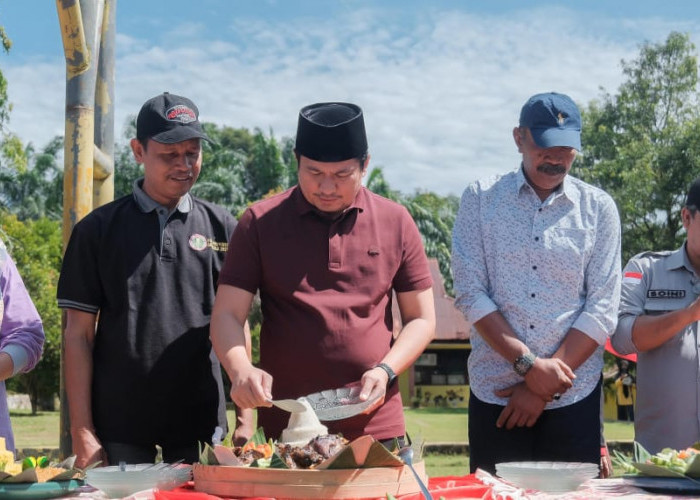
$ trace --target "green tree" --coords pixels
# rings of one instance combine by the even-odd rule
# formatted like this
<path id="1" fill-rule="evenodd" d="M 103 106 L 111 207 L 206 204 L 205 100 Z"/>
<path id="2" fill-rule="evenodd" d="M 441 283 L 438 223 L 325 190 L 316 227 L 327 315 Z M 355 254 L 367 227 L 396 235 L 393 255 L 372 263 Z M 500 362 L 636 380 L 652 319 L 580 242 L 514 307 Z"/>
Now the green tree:
<path id="1" fill-rule="evenodd" d="M 431 192 L 418 192 L 406 197 L 403 203 L 407 208 L 415 221 L 422 236 L 426 253 L 429 257 L 437 259 L 444 282 L 446 293 L 453 295 L 453 282 L 451 268 L 451 243 L 452 231 L 459 205 L 459 199 L 454 196 L 443 197 Z"/>
<path id="2" fill-rule="evenodd" d="M 30 296 L 42 319 L 46 338 L 41 360 L 31 372 L 14 377 L 8 381 L 8 389 L 28 393 L 32 404 L 32 412 L 35 414 L 40 405 L 51 408 L 55 396 L 59 388 L 59 377 L 61 338 L 61 313 L 56 303 L 55 294 L 62 255 L 62 235 L 60 222 L 43 217 L 36 220 L 21 221 L 14 215 L 0 210 L 0 232 L 24 282 Z"/>
<path id="3" fill-rule="evenodd" d="M 7 94 L 7 89 L 8 83 L 2 72 L 0 70 L 0 130 L 4 131 L 5 124 L 9 122 L 9 116 L 11 109 Z M 0 43 L 2 46 L 5 53 L 9 53 L 12 43 L 10 39 L 7 35 L 4 27 L 0 26 Z"/>
<path id="4" fill-rule="evenodd" d="M 283 188 L 288 188 L 297 184 L 298 180 L 298 166 L 294 150 L 295 148 L 295 138 L 291 137 L 286 137 L 281 140 L 280 148 L 283 164 L 285 165 L 286 175 L 286 182 Z"/>
<path id="5" fill-rule="evenodd" d="M 411 195 L 405 195 L 391 188 L 383 175 L 383 167 L 375 167 L 368 174 L 366 184 L 368 189 L 380 195 L 404 205 L 414 220 L 421 234 L 426 253 L 429 257 L 437 259 L 444 282 L 446 291 L 450 296 L 453 292 L 453 283 L 451 269 L 451 234 L 459 204 L 459 200 L 454 196 L 442 197 L 434 193 L 417 191 Z"/>
<path id="6" fill-rule="evenodd" d="M 376 167 L 371 169 L 367 175 L 366 186 L 369 190 L 379 195 L 398 202 L 402 195 L 397 191 L 391 189 L 384 176 L 382 167 Z"/>
<path id="7" fill-rule="evenodd" d="M 11 134 L 6 134 L 0 146 L 0 183 L 3 187 L 0 197 L 0 206 L 14 214 L 22 220 L 46 217 L 57 220 L 62 216 L 62 190 L 63 172 L 59 162 L 59 157 L 63 150 L 63 139 L 58 136 L 48 143 L 38 154 L 31 145 L 24 147 L 19 138 Z"/>
<path id="8" fill-rule="evenodd" d="M 51 141 L 39 154 L 35 154 L 33 146 L 29 145 L 25 147 L 17 136 L 9 132 L 7 128 L 12 107 L 8 99 L 8 81 L 0 71 L 0 186 L 0 208 L 10 210 L 22 219 L 41 217 L 60 217 L 62 200 L 60 195 L 61 173 L 57 166 L 57 158 L 62 148 L 62 140 L 58 137 Z M 10 50 L 12 43 L 6 33 L 4 27 L 0 26 L 0 43 L 6 54 Z"/>
<path id="9" fill-rule="evenodd" d="M 137 163 L 134 158 L 129 143 L 115 146 L 114 160 L 115 164 L 114 183 L 114 200 L 132 193 L 133 187 L 133 182 L 144 175 L 143 170 L 143 166 Z"/>
<path id="10" fill-rule="evenodd" d="M 623 239 L 623 258 L 624 262 L 642 250 L 676 249 L 683 239 L 680 212 L 689 183 L 700 174 L 700 124 L 697 88 L 698 79 L 696 50 L 687 35 L 672 32 L 662 44 L 642 44 L 637 60 L 622 63 L 623 73 L 627 78 L 614 96 L 604 92 L 601 98 L 590 103 L 583 113 L 583 155 L 572 170 L 575 175 L 608 191 L 616 201 L 621 215 Z"/>
<path id="11" fill-rule="evenodd" d="M 244 164 L 243 184 L 248 200 L 254 201 L 263 198 L 267 193 L 279 191 L 286 186 L 288 170 L 282 159 L 280 148 L 271 130 L 267 138 L 260 129 L 256 129 L 254 134 L 252 147 Z"/>
<path id="12" fill-rule="evenodd" d="M 205 141 L 203 147 L 203 157 L 202 170 L 199 178 L 192 191 L 194 195 L 215 203 L 227 209 L 235 215 L 239 215 L 245 208 L 248 202 L 242 183 L 243 165 L 246 160 L 248 151 L 252 146 L 252 138 L 246 129 L 219 128 L 212 124 L 204 124 L 205 132 L 215 142 L 211 143 Z"/>
<path id="13" fill-rule="evenodd" d="M 136 116 L 133 115 L 127 118 L 122 136 L 126 143 L 116 145 L 114 156 L 115 167 L 114 180 L 114 200 L 132 193 L 132 186 L 134 181 L 143 176 L 143 166 L 137 163 L 134 158 L 130 145 L 130 140 L 136 136 Z"/>

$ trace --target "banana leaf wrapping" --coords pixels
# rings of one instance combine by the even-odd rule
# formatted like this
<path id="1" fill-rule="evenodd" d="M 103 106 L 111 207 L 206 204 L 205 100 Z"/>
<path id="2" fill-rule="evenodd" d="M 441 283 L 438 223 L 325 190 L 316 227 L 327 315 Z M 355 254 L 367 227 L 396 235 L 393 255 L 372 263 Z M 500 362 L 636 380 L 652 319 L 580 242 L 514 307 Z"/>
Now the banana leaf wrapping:
<path id="1" fill-rule="evenodd" d="M 375 467 L 401 467 L 405 465 L 399 457 L 371 436 L 362 436 L 349 443 L 339 452 L 314 467 L 321 470 L 370 468 Z M 203 465 L 227 465 L 226 459 L 219 460 L 227 454 L 227 450 L 222 450 L 217 446 L 213 448 L 206 442 L 200 449 L 199 462 Z M 252 467 L 289 468 L 277 451 L 277 447 L 273 446 L 274 453 L 270 459 L 257 460 L 248 466 Z M 265 440 L 264 431 L 260 427 L 249 441 L 255 444 L 273 443 Z M 414 446 L 415 457 L 418 461 L 422 454 L 422 447 Z"/>
<path id="2" fill-rule="evenodd" d="M 4 471 L 0 471 L 0 482 L 5 483 L 35 483 L 53 481 L 51 482 L 66 481 L 72 479 L 84 479 L 85 471 L 74 467 L 75 460 L 76 456 L 72 456 L 59 463 L 51 464 L 46 467 L 34 467 L 26 468 L 19 473 L 13 474 Z"/>

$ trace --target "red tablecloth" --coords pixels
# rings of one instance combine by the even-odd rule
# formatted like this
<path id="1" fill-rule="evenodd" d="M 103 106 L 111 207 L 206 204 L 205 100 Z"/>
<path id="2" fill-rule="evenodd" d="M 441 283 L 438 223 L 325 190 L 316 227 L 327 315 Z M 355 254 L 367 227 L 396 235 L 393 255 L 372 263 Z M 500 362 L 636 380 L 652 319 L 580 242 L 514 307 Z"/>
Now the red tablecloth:
<path id="1" fill-rule="evenodd" d="M 491 499 L 491 487 L 484 484 L 472 474 L 467 476 L 451 476 L 430 478 L 428 486 L 431 493 L 436 498 L 444 497 L 446 499 Z M 189 484 L 171 491 L 155 491 L 155 500 L 217 500 L 221 497 L 195 491 L 193 483 Z M 419 500 L 423 498 L 420 493 L 399 496 L 397 500 Z M 246 500 L 275 500 L 264 498 L 250 498 Z M 380 499 L 386 500 L 386 496 Z"/>

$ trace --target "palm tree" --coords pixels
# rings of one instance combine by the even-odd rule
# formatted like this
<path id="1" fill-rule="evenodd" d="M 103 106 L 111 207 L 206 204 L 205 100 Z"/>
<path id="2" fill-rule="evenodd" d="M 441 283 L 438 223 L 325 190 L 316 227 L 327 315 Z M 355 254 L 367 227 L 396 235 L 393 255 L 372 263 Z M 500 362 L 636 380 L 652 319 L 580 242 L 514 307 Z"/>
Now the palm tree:
<path id="1" fill-rule="evenodd" d="M 430 192 L 417 192 L 412 195 L 406 195 L 391 189 L 383 174 L 382 167 L 375 167 L 368 175 L 366 184 L 367 188 L 376 193 L 404 205 L 414 220 L 422 237 L 426 253 L 430 257 L 437 258 L 447 293 L 452 294 L 451 253 L 451 233 L 458 207 L 458 200 L 455 196 L 442 197 Z"/>

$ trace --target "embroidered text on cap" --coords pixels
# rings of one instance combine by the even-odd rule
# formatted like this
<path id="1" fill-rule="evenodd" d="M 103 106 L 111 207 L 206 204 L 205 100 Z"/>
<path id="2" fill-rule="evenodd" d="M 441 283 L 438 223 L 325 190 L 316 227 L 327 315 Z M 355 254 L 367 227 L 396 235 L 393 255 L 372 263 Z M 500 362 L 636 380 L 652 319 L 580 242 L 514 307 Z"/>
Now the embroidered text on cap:
<path id="1" fill-rule="evenodd" d="M 176 121 L 182 123 L 190 123 L 198 119 L 194 111 L 190 108 L 184 105 L 177 105 L 167 110 L 166 115 L 166 119 L 170 121 Z"/>

